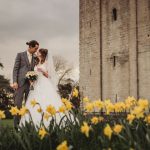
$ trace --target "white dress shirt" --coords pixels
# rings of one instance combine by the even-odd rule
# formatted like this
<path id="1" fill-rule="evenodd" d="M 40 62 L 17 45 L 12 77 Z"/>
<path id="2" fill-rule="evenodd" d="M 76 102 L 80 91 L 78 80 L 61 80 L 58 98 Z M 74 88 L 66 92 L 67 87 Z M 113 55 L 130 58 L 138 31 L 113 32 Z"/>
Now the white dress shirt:
<path id="1" fill-rule="evenodd" d="M 30 65 L 32 60 L 32 55 L 27 49 L 27 54 Z"/>

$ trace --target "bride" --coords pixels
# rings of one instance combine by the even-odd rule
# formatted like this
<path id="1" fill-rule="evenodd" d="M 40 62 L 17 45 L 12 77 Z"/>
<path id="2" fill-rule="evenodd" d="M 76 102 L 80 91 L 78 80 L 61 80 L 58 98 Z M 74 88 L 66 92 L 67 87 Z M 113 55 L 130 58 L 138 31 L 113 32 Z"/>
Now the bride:
<path id="1" fill-rule="evenodd" d="M 48 105 L 54 106 L 57 111 L 59 107 L 62 106 L 61 98 L 57 92 L 58 91 L 57 86 L 58 81 L 56 73 L 54 67 L 52 56 L 50 52 L 46 49 L 39 49 L 39 50 L 37 53 L 38 62 L 34 69 L 35 72 L 37 73 L 38 77 L 37 81 L 35 81 L 34 86 L 34 90 L 31 90 L 28 97 L 25 107 L 29 110 L 30 114 L 28 113 L 23 116 L 20 121 L 20 125 L 26 124 L 25 123 L 26 120 L 28 122 L 30 119 L 30 115 L 31 115 L 33 122 L 36 126 L 39 126 L 42 119 L 41 111 L 45 112 L 47 108 Z M 59 122 L 60 120 L 60 114 L 57 114 L 56 117 L 56 122 Z M 45 126 L 48 126 L 49 124 L 49 120 L 43 120 Z M 31 103 L 36 101 L 37 104 L 38 102 L 38 105 L 32 106 Z"/>

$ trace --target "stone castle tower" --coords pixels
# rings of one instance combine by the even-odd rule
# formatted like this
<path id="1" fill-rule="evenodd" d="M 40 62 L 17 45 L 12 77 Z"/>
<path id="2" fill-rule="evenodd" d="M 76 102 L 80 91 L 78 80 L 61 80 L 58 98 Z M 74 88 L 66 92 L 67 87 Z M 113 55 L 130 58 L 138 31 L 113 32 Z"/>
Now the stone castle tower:
<path id="1" fill-rule="evenodd" d="M 150 99 L 150 0 L 80 0 L 80 81 L 79 79 L 81 93 L 85 96 L 87 96 L 92 99 L 103 99 L 109 98 L 114 101 L 118 100 L 122 100 L 128 96 L 134 96 L 137 98 L 146 98 Z"/>

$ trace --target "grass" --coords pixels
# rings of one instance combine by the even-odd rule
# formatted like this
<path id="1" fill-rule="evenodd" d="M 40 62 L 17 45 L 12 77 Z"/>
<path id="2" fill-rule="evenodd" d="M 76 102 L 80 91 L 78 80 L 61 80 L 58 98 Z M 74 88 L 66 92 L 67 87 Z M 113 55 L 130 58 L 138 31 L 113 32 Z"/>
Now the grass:
<path id="1" fill-rule="evenodd" d="M 0 120 L 0 126 L 3 127 L 13 127 L 13 119 L 3 119 L 5 120 Z"/>

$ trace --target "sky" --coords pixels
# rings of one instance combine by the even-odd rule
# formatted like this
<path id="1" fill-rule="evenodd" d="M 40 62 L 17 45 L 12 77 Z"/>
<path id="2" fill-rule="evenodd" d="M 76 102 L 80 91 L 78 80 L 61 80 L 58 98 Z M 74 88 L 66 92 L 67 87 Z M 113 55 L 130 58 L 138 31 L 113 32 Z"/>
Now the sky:
<path id="1" fill-rule="evenodd" d="M 7 78 L 12 79 L 12 72 L 15 59 L 18 52 L 22 52 L 27 50 L 26 42 L 32 40 L 37 40 L 40 44 L 40 48 L 46 48 L 52 51 L 54 55 L 59 55 L 65 58 L 68 62 L 74 66 L 74 70 L 72 78 L 78 79 L 79 67 L 79 0 L 0 0 L 0 60 L 4 65 L 4 69 L 0 71 L 0 74 L 4 74 Z"/>

